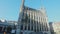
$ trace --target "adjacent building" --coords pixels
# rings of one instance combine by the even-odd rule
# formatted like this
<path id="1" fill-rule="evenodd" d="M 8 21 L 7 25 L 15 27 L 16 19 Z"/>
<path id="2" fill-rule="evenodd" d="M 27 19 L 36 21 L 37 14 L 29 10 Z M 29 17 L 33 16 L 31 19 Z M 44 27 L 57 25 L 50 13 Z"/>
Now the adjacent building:
<path id="1" fill-rule="evenodd" d="M 24 4 L 25 0 L 22 0 L 21 7 L 20 6 L 20 11 L 18 21 L 17 32 L 15 33 L 20 34 L 50 34 L 50 30 L 48 22 L 48 17 L 47 19 L 46 11 L 44 7 L 41 7 L 40 10 L 39 10 L 25 6 Z"/>
<path id="2" fill-rule="evenodd" d="M 53 22 L 53 26 L 54 32 L 56 34 L 60 34 L 60 22 L 55 22 L 54 24 Z"/>
<path id="3" fill-rule="evenodd" d="M 49 25 L 50 23 L 50 28 L 51 34 L 60 34 L 60 22 L 50 22 Z"/>
<path id="4" fill-rule="evenodd" d="M 7 32 L 7 33 L 11 33 L 11 30 L 14 29 L 16 30 L 17 21 L 7 21 L 3 19 L 4 20 L 0 20 L 0 33 Z"/>

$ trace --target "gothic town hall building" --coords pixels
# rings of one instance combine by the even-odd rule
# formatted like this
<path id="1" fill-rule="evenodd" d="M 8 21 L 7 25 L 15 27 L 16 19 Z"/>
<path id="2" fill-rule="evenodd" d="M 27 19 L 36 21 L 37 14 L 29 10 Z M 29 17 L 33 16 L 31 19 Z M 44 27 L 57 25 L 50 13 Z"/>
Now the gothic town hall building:
<path id="1" fill-rule="evenodd" d="M 18 21 L 17 31 L 18 30 L 17 32 L 21 34 L 50 34 L 50 30 L 47 17 L 45 8 L 43 7 L 39 10 L 25 6 L 24 4 L 25 0 L 22 0 L 21 7 L 20 6 L 20 11 Z"/>

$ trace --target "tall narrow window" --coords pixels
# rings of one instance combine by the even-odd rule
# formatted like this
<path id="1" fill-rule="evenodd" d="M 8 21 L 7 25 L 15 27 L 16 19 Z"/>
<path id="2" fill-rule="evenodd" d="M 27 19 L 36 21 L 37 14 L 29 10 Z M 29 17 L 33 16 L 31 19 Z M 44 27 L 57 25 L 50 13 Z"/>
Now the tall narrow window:
<path id="1" fill-rule="evenodd" d="M 30 26 L 28 26 L 28 30 L 30 30 Z"/>
<path id="2" fill-rule="evenodd" d="M 25 30 L 27 30 L 27 26 L 25 26 Z"/>

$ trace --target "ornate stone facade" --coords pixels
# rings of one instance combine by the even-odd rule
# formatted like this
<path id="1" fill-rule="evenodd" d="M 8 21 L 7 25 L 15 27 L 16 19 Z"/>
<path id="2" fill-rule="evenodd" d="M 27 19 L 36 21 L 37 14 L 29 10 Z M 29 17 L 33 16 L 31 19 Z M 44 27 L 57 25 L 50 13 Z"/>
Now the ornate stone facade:
<path id="1" fill-rule="evenodd" d="M 24 6 L 24 0 L 22 0 L 22 4 L 21 5 L 19 17 L 18 22 L 18 27 L 16 28 L 20 29 L 20 33 L 23 34 L 50 34 L 49 26 L 47 16 L 45 12 L 45 8 L 42 7 L 40 10 L 38 10 L 28 7 Z"/>

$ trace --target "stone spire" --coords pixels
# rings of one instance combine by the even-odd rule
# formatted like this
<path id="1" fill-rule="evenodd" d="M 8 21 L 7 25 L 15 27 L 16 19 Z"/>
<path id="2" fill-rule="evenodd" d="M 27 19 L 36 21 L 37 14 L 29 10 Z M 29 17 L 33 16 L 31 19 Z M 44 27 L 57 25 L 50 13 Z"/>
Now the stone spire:
<path id="1" fill-rule="evenodd" d="M 23 10 L 24 6 L 24 4 L 25 0 L 22 0 L 22 2 L 20 8 L 20 12 Z"/>
<path id="2" fill-rule="evenodd" d="M 22 2 L 21 6 L 24 6 L 24 1 L 26 0 L 22 0 Z"/>
<path id="3" fill-rule="evenodd" d="M 22 16 L 24 7 L 24 0 L 22 0 L 21 6 L 20 7 L 20 11 L 18 20 L 18 24 L 16 28 L 16 34 L 20 34 L 20 28 Z"/>
<path id="4" fill-rule="evenodd" d="M 20 11 L 18 21 L 19 23 L 21 21 L 24 9 L 24 4 L 25 0 L 22 0 L 21 6 L 20 7 Z"/>

